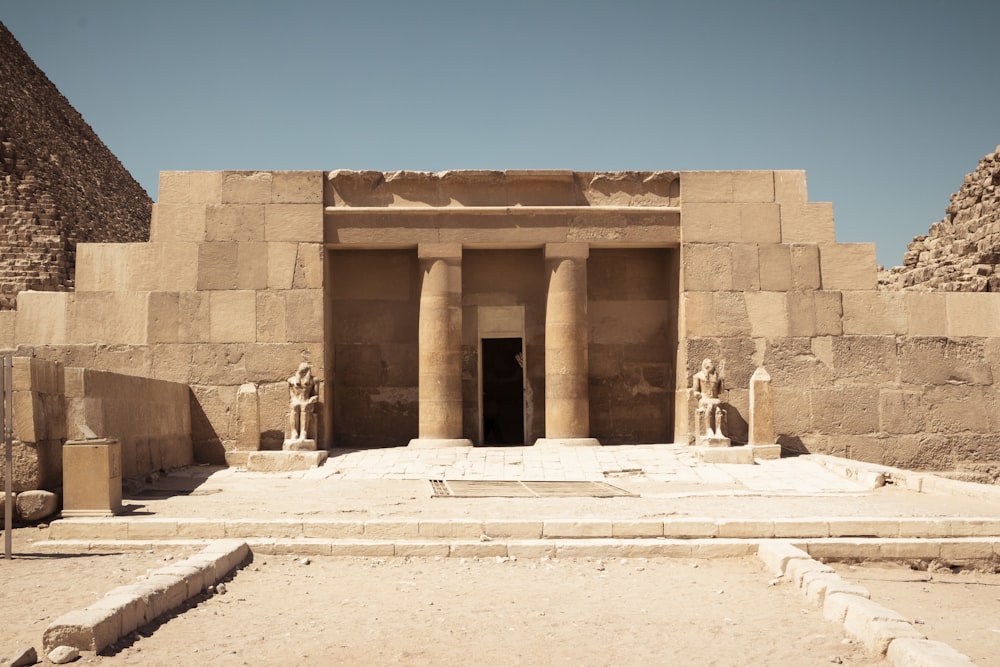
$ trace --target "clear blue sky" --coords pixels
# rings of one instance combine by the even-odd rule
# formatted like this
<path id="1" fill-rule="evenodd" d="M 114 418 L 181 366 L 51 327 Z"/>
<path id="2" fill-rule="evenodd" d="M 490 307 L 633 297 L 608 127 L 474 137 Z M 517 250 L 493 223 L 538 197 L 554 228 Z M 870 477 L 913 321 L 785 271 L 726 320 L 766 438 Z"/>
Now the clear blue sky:
<path id="1" fill-rule="evenodd" d="M 592 170 L 806 169 L 812 201 L 834 201 L 839 242 L 876 242 L 881 264 L 899 264 L 907 242 L 942 217 L 949 198 L 980 158 L 1000 144 L 1000 67 L 996 66 L 1000 4 L 997 0 L 809 0 L 557 1 L 339 2 L 314 0 L 250 1 L 0 0 L 0 17 L 30 55 L 155 199 L 160 170 L 561 168 Z"/>

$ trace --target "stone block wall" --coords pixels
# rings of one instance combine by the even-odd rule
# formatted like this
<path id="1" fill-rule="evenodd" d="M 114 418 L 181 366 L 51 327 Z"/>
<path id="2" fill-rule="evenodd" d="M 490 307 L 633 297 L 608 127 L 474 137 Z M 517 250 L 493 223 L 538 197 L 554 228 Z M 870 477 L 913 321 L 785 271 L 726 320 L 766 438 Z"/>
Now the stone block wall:
<path id="1" fill-rule="evenodd" d="M 80 425 L 86 425 L 99 436 L 119 439 L 122 445 L 123 478 L 137 479 L 154 472 L 192 464 L 190 401 L 188 387 L 182 384 L 80 368 L 66 368 L 62 364 L 37 358 L 15 356 L 13 360 L 14 465 L 13 472 L 15 492 L 39 488 L 55 490 L 62 486 L 62 447 L 67 439 L 80 439 L 85 437 Z"/>
<path id="2" fill-rule="evenodd" d="M 947 468 L 965 461 L 1000 459 L 1000 421 L 996 417 L 1000 387 L 994 383 L 1000 370 L 1000 302 L 991 294 L 891 292 L 876 289 L 875 252 L 870 244 L 835 244 L 825 204 L 804 204 L 805 182 L 802 172 L 774 172 L 770 187 L 766 173 L 702 172 L 689 183 L 692 174 L 682 173 L 682 283 L 679 366 L 687 373 L 678 386 L 687 386 L 705 356 L 722 361 L 729 391 L 731 433 L 736 441 L 746 441 L 750 377 L 756 367 L 764 366 L 771 375 L 775 402 L 775 423 L 779 442 L 792 451 L 824 452 L 874 462 L 920 468 Z M 678 439 L 685 437 L 693 405 L 678 391 Z M 750 202 L 724 201 L 738 192 Z M 737 222 L 732 222 L 734 209 L 741 211 Z M 803 242 L 811 236 L 822 241 Z"/>
<path id="3" fill-rule="evenodd" d="M 289 395 L 285 382 L 302 360 L 311 360 L 317 380 L 325 378 L 324 337 L 322 172 L 163 172 L 158 203 L 154 205 L 149 243 L 81 244 L 76 291 L 71 293 L 21 292 L 11 338 L 21 351 L 74 366 L 179 382 L 191 386 L 191 434 L 196 461 L 238 464 L 248 449 L 281 447 Z M 242 401 L 237 411 L 237 392 L 246 382 L 253 382 L 252 402 Z M 243 426 L 248 419 L 259 423 L 260 438 L 248 437 Z M 321 400 L 326 387 L 319 381 Z"/>
<path id="4" fill-rule="evenodd" d="M 77 243 L 88 241 L 139 241 L 148 238 L 151 199 L 75 110 L 31 60 L 7 29 L 0 23 L 0 233 L 0 310 L 13 308 L 17 292 L 27 289 L 62 291 L 73 288 Z"/>

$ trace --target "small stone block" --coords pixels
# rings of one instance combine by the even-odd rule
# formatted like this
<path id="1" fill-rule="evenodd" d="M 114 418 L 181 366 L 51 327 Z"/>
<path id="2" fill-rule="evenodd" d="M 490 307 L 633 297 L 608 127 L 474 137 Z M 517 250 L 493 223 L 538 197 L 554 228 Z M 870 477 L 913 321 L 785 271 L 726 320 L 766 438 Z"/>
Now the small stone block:
<path id="1" fill-rule="evenodd" d="M 716 537 L 719 533 L 719 527 L 715 520 L 711 519 L 671 519 L 664 520 L 663 527 L 663 531 L 664 537 L 673 538 L 697 538 Z"/>
<path id="2" fill-rule="evenodd" d="M 811 560 L 796 560 L 790 561 L 786 570 L 786 576 L 789 580 L 794 582 L 797 587 L 802 587 L 803 576 L 808 572 L 818 572 L 833 573 L 835 572 L 833 568 L 817 561 Z"/>
<path id="3" fill-rule="evenodd" d="M 283 472 L 307 470 L 321 466 L 326 460 L 329 453 L 325 450 L 317 451 L 261 451 L 249 452 L 246 465 L 249 472 Z"/>
<path id="4" fill-rule="evenodd" d="M 640 538 L 659 537 L 663 536 L 663 522 L 650 520 L 630 520 L 626 521 L 613 521 L 612 528 L 612 536 L 616 538 Z"/>
<path id="5" fill-rule="evenodd" d="M 568 520 L 548 520 L 544 522 L 543 533 L 543 538 L 586 538 L 590 537 L 607 538 L 611 537 L 613 525 L 611 520 L 584 520 L 580 521 Z"/>
<path id="6" fill-rule="evenodd" d="M 446 520 L 434 521 L 419 521 L 418 533 L 420 537 L 451 538 L 479 538 L 483 533 L 483 523 L 474 521 L 454 520 Z"/>
<path id="7" fill-rule="evenodd" d="M 484 533 L 488 536 L 494 538 L 537 539 L 541 539 L 544 523 L 541 521 L 488 521 L 484 523 Z"/>
<path id="8" fill-rule="evenodd" d="M 506 543 L 500 542 L 454 542 L 450 544 L 450 557 L 483 558 L 489 558 L 499 556 L 503 557 L 507 556 L 507 547 Z"/>
<path id="9" fill-rule="evenodd" d="M 885 655 L 890 644 L 897 639 L 926 639 L 925 635 L 916 630 L 913 625 L 904 620 L 870 620 L 861 628 L 854 632 L 849 625 L 850 613 L 845 621 L 845 628 L 857 638 L 863 642 L 868 650 L 879 655 Z"/>
<path id="10" fill-rule="evenodd" d="M 781 457 L 781 445 L 775 444 L 755 444 L 746 446 L 751 450 L 754 460 L 779 460 Z"/>
<path id="11" fill-rule="evenodd" d="M 554 558 L 556 553 L 555 544 L 552 542 L 537 540 L 526 540 L 524 541 L 512 541 L 508 543 L 508 556 L 520 559 L 533 558 Z"/>
<path id="12" fill-rule="evenodd" d="M 783 575 L 790 560 L 798 559 L 803 560 L 810 560 L 809 554 L 787 542 L 781 541 L 765 541 L 760 544 L 757 554 L 771 572 L 777 575 Z"/>
<path id="13" fill-rule="evenodd" d="M 942 642 L 924 639 L 898 637 L 889 643 L 886 656 L 891 665 L 906 665 L 910 667 L 970 667 L 975 664 L 969 657 L 957 651 L 950 646 Z"/>
<path id="14" fill-rule="evenodd" d="M 448 542 L 421 541 L 401 541 L 394 544 L 394 556 L 399 557 L 448 557 L 450 554 L 450 546 Z"/>
<path id="15" fill-rule="evenodd" d="M 754 459 L 753 451 L 749 448 L 744 446 L 734 447 L 697 446 L 693 448 L 695 456 L 704 463 L 721 464 L 754 464 Z"/>

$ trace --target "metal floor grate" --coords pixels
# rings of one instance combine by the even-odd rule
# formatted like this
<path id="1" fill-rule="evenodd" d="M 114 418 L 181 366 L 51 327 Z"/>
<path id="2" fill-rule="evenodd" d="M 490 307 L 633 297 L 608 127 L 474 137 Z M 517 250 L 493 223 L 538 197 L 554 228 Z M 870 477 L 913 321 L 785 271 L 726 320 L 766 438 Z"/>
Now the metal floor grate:
<path id="1" fill-rule="evenodd" d="M 628 497 L 637 495 L 606 482 L 588 481 L 506 481 L 484 480 L 430 480 L 433 491 L 433 497 L 460 497 L 464 498 L 489 497 Z"/>

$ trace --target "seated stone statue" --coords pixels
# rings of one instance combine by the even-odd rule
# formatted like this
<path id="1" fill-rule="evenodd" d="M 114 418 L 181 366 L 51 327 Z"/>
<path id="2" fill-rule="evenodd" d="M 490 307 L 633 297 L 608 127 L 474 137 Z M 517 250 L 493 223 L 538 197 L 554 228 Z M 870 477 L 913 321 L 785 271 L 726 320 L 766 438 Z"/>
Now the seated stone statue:
<path id="1" fill-rule="evenodd" d="M 301 441 L 309 439 L 313 424 L 313 413 L 314 407 L 318 400 L 315 387 L 315 382 L 311 370 L 311 364 L 307 362 L 302 362 L 295 373 L 288 380 L 290 399 L 289 436 L 286 442 L 293 441 Z"/>
<path id="2" fill-rule="evenodd" d="M 707 358 L 702 361 L 701 370 L 694 374 L 692 382 L 691 393 L 698 401 L 695 414 L 696 432 L 698 439 L 719 440 L 726 440 L 725 431 L 726 412 L 722 405 L 721 396 L 723 389 L 723 379 L 717 370 L 714 362 Z"/>

